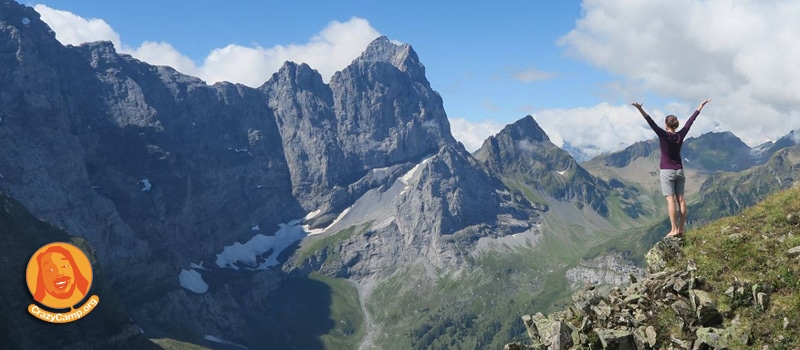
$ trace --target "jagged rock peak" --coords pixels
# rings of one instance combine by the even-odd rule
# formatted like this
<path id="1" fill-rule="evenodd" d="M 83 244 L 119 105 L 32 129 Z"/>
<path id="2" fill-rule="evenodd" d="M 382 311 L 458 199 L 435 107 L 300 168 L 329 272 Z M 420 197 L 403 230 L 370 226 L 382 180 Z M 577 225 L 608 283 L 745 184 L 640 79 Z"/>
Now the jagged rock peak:
<path id="1" fill-rule="evenodd" d="M 315 87 L 322 87 L 324 84 L 321 74 L 316 70 L 305 63 L 298 64 L 291 61 L 286 61 L 277 72 L 273 73 L 272 77 L 262 87 L 262 88 L 278 82 L 292 86 L 308 89 Z"/>
<path id="2" fill-rule="evenodd" d="M 526 140 L 542 142 L 549 141 L 549 138 L 545 132 L 538 124 L 531 115 L 527 115 L 527 116 L 513 123 L 506 126 L 498 135 L 507 135 L 513 139 L 519 141 Z"/>
<path id="3" fill-rule="evenodd" d="M 6 26 L 13 27 L 18 29 L 27 27 L 32 28 L 41 28 L 41 26 L 47 26 L 41 20 L 39 14 L 31 7 L 22 5 L 14 1 L 4 0 L 0 0 L 0 22 L 4 26 L 0 26 L 4 31 Z"/>
<path id="4" fill-rule="evenodd" d="M 18 3 L 14 1 L 4 0 L 0 0 L 0 40 L 0 52 L 4 51 L 4 46 L 15 45 L 14 43 L 20 43 L 24 47 L 31 47 L 36 46 L 36 43 L 47 43 L 52 45 L 58 43 L 55 33 L 49 26 L 40 19 L 40 14 L 36 12 L 33 8 Z M 6 38 L 13 38 L 11 41 Z"/>
<path id="5" fill-rule="evenodd" d="M 406 72 L 412 72 L 420 70 L 424 76 L 424 67 L 420 62 L 416 53 L 409 44 L 395 44 L 385 36 L 380 36 L 371 42 L 361 56 L 354 61 L 354 63 L 363 62 L 383 62 L 391 64 L 400 70 Z"/>

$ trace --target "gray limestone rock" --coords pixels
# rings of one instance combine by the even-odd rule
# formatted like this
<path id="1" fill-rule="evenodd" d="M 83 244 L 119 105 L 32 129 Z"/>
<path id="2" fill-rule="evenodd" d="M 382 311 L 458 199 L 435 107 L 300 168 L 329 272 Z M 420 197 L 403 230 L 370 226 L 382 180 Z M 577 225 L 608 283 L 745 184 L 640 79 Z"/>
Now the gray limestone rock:
<path id="1" fill-rule="evenodd" d="M 697 319 L 699 324 L 705 326 L 714 326 L 722 324 L 722 317 L 716 307 L 716 304 L 710 294 L 701 290 L 692 290 L 690 293 L 692 306 L 695 311 Z"/>
<path id="2" fill-rule="evenodd" d="M 800 256 L 800 246 L 796 247 L 794 247 L 790 249 L 787 251 L 787 255 L 791 258 Z"/>
<path id="3" fill-rule="evenodd" d="M 666 268 L 668 262 L 680 258 L 682 255 L 678 239 L 665 239 L 660 241 L 646 254 L 645 259 L 648 273 L 656 273 L 662 271 Z"/>
<path id="4" fill-rule="evenodd" d="M 527 321 L 523 318 L 528 329 L 529 335 L 536 335 L 538 338 L 531 337 L 534 341 L 547 346 L 548 350 L 566 350 L 573 346 L 572 329 L 563 321 L 547 318 L 539 312 Z M 534 332 L 528 325 L 530 321 L 535 328 Z"/>
<path id="5" fill-rule="evenodd" d="M 633 334 L 631 332 L 623 330 L 605 329 L 594 330 L 599 338 L 603 348 L 606 349 L 631 350 L 636 350 L 637 348 L 635 343 Z"/>

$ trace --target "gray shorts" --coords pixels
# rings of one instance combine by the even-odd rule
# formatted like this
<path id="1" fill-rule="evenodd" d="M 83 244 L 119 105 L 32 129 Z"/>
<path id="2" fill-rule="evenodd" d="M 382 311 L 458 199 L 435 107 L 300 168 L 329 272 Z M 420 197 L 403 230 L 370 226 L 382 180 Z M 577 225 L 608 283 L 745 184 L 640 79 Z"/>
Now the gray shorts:
<path id="1" fill-rule="evenodd" d="M 665 196 L 678 195 L 678 194 L 682 195 L 684 192 L 685 182 L 686 178 L 683 169 L 674 170 L 670 169 L 660 169 L 660 178 L 662 193 Z"/>

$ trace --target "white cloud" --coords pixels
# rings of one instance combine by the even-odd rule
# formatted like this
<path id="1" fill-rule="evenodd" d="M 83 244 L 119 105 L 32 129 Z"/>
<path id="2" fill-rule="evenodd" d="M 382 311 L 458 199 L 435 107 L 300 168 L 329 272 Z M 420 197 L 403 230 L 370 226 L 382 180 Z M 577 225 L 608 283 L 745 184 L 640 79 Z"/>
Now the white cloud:
<path id="1" fill-rule="evenodd" d="M 245 47 L 237 45 L 230 45 L 224 48 L 214 50 L 206 59 L 202 69 L 204 74 L 203 78 L 211 82 L 226 80 L 239 82 L 251 86 L 257 86 L 268 80 L 271 74 L 278 70 L 285 61 L 293 61 L 299 63 L 306 63 L 321 74 L 326 82 L 336 71 L 343 69 L 362 53 L 369 43 L 381 34 L 364 19 L 355 17 L 346 22 L 333 21 L 317 35 L 311 38 L 308 43 L 301 45 L 279 45 L 271 48 L 253 47 Z"/>
<path id="2" fill-rule="evenodd" d="M 629 105 L 611 105 L 603 103 L 592 107 L 567 109 L 553 109 L 540 111 L 536 115 L 536 121 L 546 132 L 554 144 L 563 147 L 566 140 L 573 147 L 580 149 L 589 156 L 592 156 L 621 149 L 638 141 L 655 138 L 655 134 L 649 127 L 646 122 L 635 108 Z M 667 114 L 675 114 L 683 124 L 695 108 L 687 105 L 670 104 L 666 110 L 653 109 L 645 108 L 658 125 L 662 125 L 664 118 Z M 715 125 L 714 121 L 702 115 L 694 122 L 688 137 L 699 136 L 703 130 L 707 131 L 713 129 Z"/>
<path id="3" fill-rule="evenodd" d="M 130 54 L 138 59 L 154 65 L 160 65 L 169 66 L 185 74 L 202 77 L 204 73 L 202 69 L 198 68 L 191 59 L 182 54 L 169 43 L 161 42 L 144 42 L 138 48 L 134 49 L 128 47 L 124 47 L 119 51 Z"/>
<path id="4" fill-rule="evenodd" d="M 606 104 L 601 104 L 593 107 L 569 109 L 553 109 L 541 111 L 536 114 L 536 120 L 547 133 L 553 143 L 563 147 L 565 139 L 574 147 L 598 152 L 619 149 L 621 144 L 628 145 L 640 140 L 652 137 L 652 131 L 649 131 L 641 118 L 635 119 L 637 112 L 628 106 L 613 106 Z"/>
<path id="5" fill-rule="evenodd" d="M 332 21 L 320 33 L 309 39 L 309 43 L 301 44 L 279 45 L 272 47 L 229 45 L 225 47 L 213 49 L 200 67 L 191 59 L 177 51 L 171 44 L 163 42 L 143 42 L 136 49 L 121 41 L 120 36 L 102 19 L 86 19 L 69 12 L 52 9 L 44 5 L 35 5 L 35 10 L 41 14 L 42 18 L 56 33 L 57 39 L 63 44 L 79 45 L 83 43 L 101 40 L 111 41 L 120 53 L 127 53 L 140 60 L 156 65 L 168 65 L 183 73 L 199 77 L 210 84 L 221 81 L 241 83 L 253 87 L 260 86 L 287 61 L 307 64 L 318 71 L 326 82 L 337 71 L 343 69 L 362 53 L 368 44 L 381 34 L 364 19 L 355 17 L 345 22 Z"/>
<path id="6" fill-rule="evenodd" d="M 465 147 L 469 152 L 473 152 L 479 149 L 487 138 L 498 133 L 505 126 L 502 124 L 492 120 L 486 120 L 479 122 L 472 122 L 462 118 L 449 118 L 452 133 L 455 139 L 463 143 Z"/>
<path id="7" fill-rule="evenodd" d="M 77 45 L 87 42 L 102 41 L 100 40 L 111 41 L 118 48 L 122 46 L 119 34 L 114 31 L 108 23 L 101 19 L 86 19 L 67 11 L 63 11 L 50 8 L 45 5 L 38 4 L 33 7 L 41 16 L 41 20 L 48 24 L 56 33 L 56 37 L 63 45 Z"/>
<path id="8" fill-rule="evenodd" d="M 571 55 L 622 77 L 621 90 L 639 90 L 642 97 L 647 91 L 694 104 L 710 96 L 714 101 L 705 108 L 703 118 L 712 119 L 721 129 L 732 131 L 752 146 L 769 139 L 775 139 L 800 126 L 800 64 L 800 46 L 797 39 L 800 35 L 800 2 L 792 1 L 664 0 L 660 1 L 625 0 L 584 0 L 583 12 L 574 29 L 559 41 Z"/>

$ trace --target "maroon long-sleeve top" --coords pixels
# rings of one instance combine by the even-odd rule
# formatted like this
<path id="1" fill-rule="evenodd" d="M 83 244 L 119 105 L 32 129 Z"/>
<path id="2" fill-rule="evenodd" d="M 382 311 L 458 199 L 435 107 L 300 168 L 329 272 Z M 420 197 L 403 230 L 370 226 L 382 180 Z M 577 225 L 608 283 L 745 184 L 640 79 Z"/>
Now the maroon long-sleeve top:
<path id="1" fill-rule="evenodd" d="M 680 130 L 674 133 L 665 130 L 658 126 L 648 114 L 644 113 L 646 121 L 657 135 L 659 139 L 661 154 L 660 165 L 660 169 L 670 169 L 674 170 L 683 169 L 680 151 L 685 137 L 697 116 L 699 115 L 700 111 L 696 110 Z"/>

